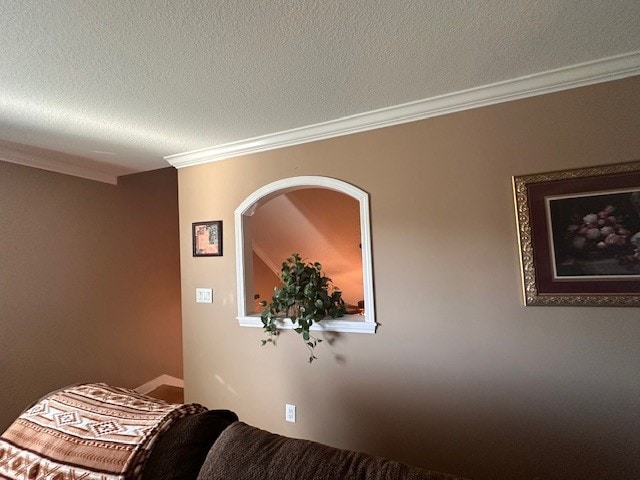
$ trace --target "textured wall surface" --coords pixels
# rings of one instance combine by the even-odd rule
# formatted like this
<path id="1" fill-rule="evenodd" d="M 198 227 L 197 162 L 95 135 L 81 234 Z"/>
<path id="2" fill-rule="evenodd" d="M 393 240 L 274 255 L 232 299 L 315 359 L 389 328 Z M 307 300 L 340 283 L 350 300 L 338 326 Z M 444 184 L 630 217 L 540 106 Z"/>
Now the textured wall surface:
<path id="1" fill-rule="evenodd" d="M 179 277 L 176 171 L 168 169 L 122 177 L 119 187 L 0 162 L 0 406 L 0 431 L 4 429 L 23 408 L 46 392 L 72 383 L 102 381 L 128 387 L 138 386 L 164 373 L 182 377 L 181 308 Z"/>
<path id="2" fill-rule="evenodd" d="M 640 314 L 637 308 L 523 307 L 510 176 L 640 159 L 640 78 L 628 79 L 449 115 L 395 127 L 179 170 L 179 187 L 185 378 L 187 400 L 236 411 L 244 421 L 276 432 L 387 456 L 429 468 L 479 479 L 637 479 L 640 475 L 640 375 Z M 375 292 L 379 329 L 375 335 L 342 334 L 333 345 L 321 344 L 318 361 L 308 366 L 305 346 L 291 331 L 281 335 L 276 348 L 260 347 L 261 330 L 237 326 L 236 313 L 234 230 L 226 227 L 224 257 L 192 258 L 190 230 L 192 221 L 221 219 L 232 226 L 234 209 L 259 187 L 284 177 L 313 174 L 334 177 L 354 184 L 370 193 Z M 193 289 L 203 286 L 214 288 L 214 304 L 194 304 Z M 294 424 L 284 422 L 284 403 L 297 404 L 298 421 Z"/>

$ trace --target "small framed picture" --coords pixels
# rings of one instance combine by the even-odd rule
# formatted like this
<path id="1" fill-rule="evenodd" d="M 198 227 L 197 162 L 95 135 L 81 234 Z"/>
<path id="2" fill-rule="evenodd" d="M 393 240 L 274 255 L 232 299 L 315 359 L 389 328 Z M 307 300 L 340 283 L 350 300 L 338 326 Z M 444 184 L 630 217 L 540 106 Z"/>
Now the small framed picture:
<path id="1" fill-rule="evenodd" d="M 193 254 L 194 257 L 207 256 L 222 256 L 222 220 L 216 221 L 196 222 L 192 224 Z"/>
<path id="2" fill-rule="evenodd" d="M 525 305 L 613 306 L 640 306 L 640 162 L 627 163 L 513 177 L 513 182 L 520 248 Z"/>

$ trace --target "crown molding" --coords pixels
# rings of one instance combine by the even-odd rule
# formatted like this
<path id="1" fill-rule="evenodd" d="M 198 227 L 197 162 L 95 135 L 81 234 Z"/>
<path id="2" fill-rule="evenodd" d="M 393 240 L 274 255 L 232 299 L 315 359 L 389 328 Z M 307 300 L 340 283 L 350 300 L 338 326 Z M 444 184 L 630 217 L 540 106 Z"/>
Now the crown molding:
<path id="1" fill-rule="evenodd" d="M 105 183 L 117 185 L 118 181 L 117 176 L 104 173 L 95 169 L 84 167 L 77 164 L 88 161 L 84 158 L 65 154 L 58 152 L 7 142 L 0 142 L 0 161 L 4 161 L 25 166 L 31 167 L 62 174 L 74 176 Z M 69 163 L 70 160 L 76 163 Z"/>
<path id="2" fill-rule="evenodd" d="M 270 150 L 411 122 L 428 118 L 490 105 L 616 80 L 640 74 L 640 51 L 629 53 L 517 78 L 466 90 L 363 113 L 326 122 L 229 143 L 194 151 L 176 154 L 164 157 L 167 162 L 176 168 L 188 167 Z"/>

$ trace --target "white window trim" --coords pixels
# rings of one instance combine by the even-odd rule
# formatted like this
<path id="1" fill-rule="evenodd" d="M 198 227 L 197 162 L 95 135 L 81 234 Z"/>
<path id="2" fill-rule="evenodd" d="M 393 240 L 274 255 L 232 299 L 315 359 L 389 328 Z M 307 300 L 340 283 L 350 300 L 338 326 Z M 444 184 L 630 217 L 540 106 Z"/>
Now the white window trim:
<path id="1" fill-rule="evenodd" d="M 252 253 L 251 238 L 245 238 L 248 228 L 247 218 L 251 216 L 259 205 L 282 193 L 303 188 L 325 188 L 343 193 L 357 200 L 359 205 L 361 236 L 362 266 L 365 309 L 364 315 L 352 316 L 347 315 L 338 319 L 328 319 L 312 326 L 311 330 L 363 333 L 375 334 L 376 328 L 372 263 L 370 225 L 369 197 L 366 192 L 348 183 L 328 177 L 316 176 L 300 176 L 279 180 L 264 186 L 249 195 L 235 211 L 235 230 L 238 314 L 237 319 L 240 326 L 251 327 L 263 327 L 260 314 L 248 314 L 249 307 L 253 302 L 252 288 L 251 282 L 252 276 L 252 261 L 246 262 L 245 258 Z M 293 328 L 291 321 L 285 318 L 280 328 L 289 329 Z"/>

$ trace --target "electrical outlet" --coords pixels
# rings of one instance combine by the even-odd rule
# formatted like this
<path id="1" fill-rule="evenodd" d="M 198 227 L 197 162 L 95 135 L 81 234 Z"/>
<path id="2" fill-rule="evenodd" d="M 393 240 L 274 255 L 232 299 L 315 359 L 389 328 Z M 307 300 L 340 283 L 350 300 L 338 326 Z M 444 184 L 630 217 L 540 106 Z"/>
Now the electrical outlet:
<path id="1" fill-rule="evenodd" d="M 286 404 L 285 407 L 285 421 L 295 423 L 296 421 L 296 406 L 291 404 Z"/>

